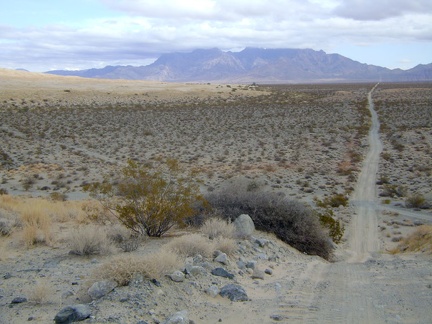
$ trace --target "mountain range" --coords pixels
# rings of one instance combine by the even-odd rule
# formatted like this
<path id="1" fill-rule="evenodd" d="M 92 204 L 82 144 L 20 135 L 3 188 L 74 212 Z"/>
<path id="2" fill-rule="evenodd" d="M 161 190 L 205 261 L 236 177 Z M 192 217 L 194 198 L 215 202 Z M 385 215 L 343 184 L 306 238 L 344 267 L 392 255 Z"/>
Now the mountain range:
<path id="1" fill-rule="evenodd" d="M 278 49 L 246 48 L 239 52 L 225 52 L 216 48 L 212 49 L 200 49 L 187 53 L 179 53 L 163 54 L 152 64 L 145 66 L 109 66 L 99 69 L 91 69 L 75 71 L 58 70 L 45 72 L 50 74 L 91 78 L 167 81 L 172 82 L 236 82 L 241 83 L 258 82 L 263 83 L 318 82 L 326 82 L 397 81 L 401 82 L 414 81 L 432 81 L 432 64 L 420 65 L 408 70 L 392 69 L 361 63 L 338 54 L 328 54 L 321 50 L 317 51 L 310 49 Z"/>

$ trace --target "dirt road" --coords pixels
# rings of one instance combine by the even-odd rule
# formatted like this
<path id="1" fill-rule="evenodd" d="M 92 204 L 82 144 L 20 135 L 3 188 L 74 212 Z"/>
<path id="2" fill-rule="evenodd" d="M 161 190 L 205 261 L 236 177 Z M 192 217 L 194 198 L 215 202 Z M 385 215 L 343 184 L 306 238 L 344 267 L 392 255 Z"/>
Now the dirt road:
<path id="1" fill-rule="evenodd" d="M 373 105 L 372 95 L 378 84 L 368 93 L 369 108 L 373 119 L 369 135 L 369 150 L 363 164 L 359 178 L 351 199 L 355 211 L 349 231 L 347 248 L 340 252 L 342 261 L 326 264 L 313 261 L 298 281 L 288 292 L 279 298 L 278 313 L 286 322 L 313 323 L 430 323 L 432 319 L 432 269 L 430 258 L 418 255 L 396 256 L 380 252 L 377 225 L 378 205 L 376 199 L 376 176 L 378 169 L 378 161 L 382 148 L 379 133 L 379 121 Z"/>

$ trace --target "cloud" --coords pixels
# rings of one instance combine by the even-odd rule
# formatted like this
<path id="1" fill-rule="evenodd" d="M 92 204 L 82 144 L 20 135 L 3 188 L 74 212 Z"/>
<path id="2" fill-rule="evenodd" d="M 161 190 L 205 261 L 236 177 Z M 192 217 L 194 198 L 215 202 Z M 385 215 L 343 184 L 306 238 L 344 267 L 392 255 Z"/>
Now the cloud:
<path id="1" fill-rule="evenodd" d="M 374 19 L 360 20 L 365 14 L 358 8 L 362 7 L 358 1 L 320 0 L 275 0 L 271 1 L 257 0 L 157 0 L 135 1 L 98 0 L 111 10 L 107 17 L 86 13 L 86 19 L 77 19 L 70 23 L 60 22 L 34 27 L 25 27 L 9 25 L 0 25 L 0 64 L 4 67 L 20 67 L 41 71 L 66 67 L 81 68 L 100 67 L 106 65 L 145 65 L 165 53 L 176 51 L 189 51 L 199 48 L 210 48 L 217 47 L 223 50 L 237 50 L 247 47 L 288 48 L 311 48 L 331 52 L 341 44 L 369 46 L 382 43 L 427 42 L 432 41 L 432 30 L 430 26 L 432 15 L 423 10 L 428 3 L 424 1 L 414 1 L 410 4 L 397 0 L 392 1 L 396 9 L 384 19 L 377 13 Z M 387 2 L 382 0 L 366 1 L 369 5 L 367 10 L 371 12 L 380 8 Z M 357 13 L 358 18 L 350 17 Z"/>
<path id="2" fill-rule="evenodd" d="M 432 11 L 432 1 L 428 0 L 353 0 L 343 0 L 334 10 L 335 14 L 341 17 L 364 21 L 371 20 L 381 20 L 394 17 L 398 17 L 410 14 L 420 14 Z"/>

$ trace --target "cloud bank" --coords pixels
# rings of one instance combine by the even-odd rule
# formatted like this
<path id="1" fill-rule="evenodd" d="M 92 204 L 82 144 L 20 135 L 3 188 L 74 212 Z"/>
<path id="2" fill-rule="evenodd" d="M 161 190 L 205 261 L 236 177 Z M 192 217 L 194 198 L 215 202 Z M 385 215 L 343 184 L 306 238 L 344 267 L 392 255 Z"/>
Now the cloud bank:
<path id="1" fill-rule="evenodd" d="M 87 1 L 92 1 L 111 14 L 105 16 L 96 11 L 82 19 L 78 16 L 73 17 L 73 22 L 40 23 L 26 26 L 0 23 L 0 66 L 13 68 L 22 67 L 40 71 L 67 68 L 78 69 L 121 64 L 146 65 L 163 53 L 217 47 L 223 50 L 239 50 L 246 47 L 287 48 L 305 48 L 322 49 L 328 52 L 335 52 L 342 48 L 352 49 L 385 44 L 393 45 L 408 44 L 416 51 L 416 46 L 425 46 L 426 50 L 432 49 L 432 2 L 425 0 L 410 1 L 396 0 L 284 0 L 263 1 L 258 0 L 122 0 L 79 0 L 81 6 Z M 400 57 L 399 60 L 411 58 Z"/>

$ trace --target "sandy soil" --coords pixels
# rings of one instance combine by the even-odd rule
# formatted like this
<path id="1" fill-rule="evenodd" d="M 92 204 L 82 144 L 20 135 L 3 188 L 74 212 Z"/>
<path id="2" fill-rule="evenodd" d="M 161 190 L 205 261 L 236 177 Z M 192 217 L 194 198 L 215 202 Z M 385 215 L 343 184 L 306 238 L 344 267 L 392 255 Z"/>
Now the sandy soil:
<path id="1" fill-rule="evenodd" d="M 171 153 L 185 164 L 203 169 L 204 190 L 213 190 L 226 181 L 239 177 L 256 181 L 273 190 L 281 191 L 290 197 L 311 203 L 315 196 L 321 199 L 337 192 L 349 195 L 351 206 L 334 208 L 335 216 L 346 224 L 345 240 L 336 249 L 336 261 L 330 263 L 317 257 L 302 254 L 267 234 L 256 232 L 255 236 L 272 242 L 262 248 L 253 240 L 238 240 L 239 249 L 226 268 L 236 274 L 234 281 L 246 289 L 251 301 L 233 302 L 219 296 L 212 297 L 204 292 L 211 284 L 221 286 L 232 281 L 208 275 L 174 283 L 167 278 L 161 278 L 161 288 L 144 281 L 115 289 L 112 293 L 91 303 L 93 317 L 84 321 L 90 323 L 116 323 L 161 322 L 176 312 L 186 309 L 195 323 L 429 323 L 432 316 L 432 256 L 423 254 L 392 255 L 385 252 L 397 244 L 397 238 L 412 231 L 416 222 L 431 223 L 431 211 L 407 209 L 397 205 L 404 200 L 400 197 L 390 197 L 390 204 L 382 204 L 378 196 L 382 189 L 375 181 L 384 171 L 392 180 L 397 178 L 413 192 L 430 193 L 430 174 L 419 168 L 415 183 L 410 178 L 410 171 L 398 160 L 405 161 L 405 155 L 419 154 L 420 161 L 427 161 L 427 152 L 406 146 L 402 152 L 396 150 L 387 131 L 384 136 L 379 127 L 389 110 L 387 99 L 407 91 L 414 97 L 429 93 L 429 97 L 413 104 L 422 113 L 424 100 L 430 100 L 430 85 L 394 89 L 389 86 L 357 85 L 293 86 L 262 91 L 252 87 L 217 85 L 176 85 L 159 83 L 93 80 L 29 74 L 1 70 L 0 74 L 2 131 L 2 187 L 14 194 L 45 196 L 53 192 L 64 192 L 71 197 L 80 197 L 82 181 L 97 179 L 101 169 L 113 171 L 124 163 L 124 157 L 135 151 L 137 160 L 149 161 L 155 152 Z M 1 237 L 0 280 L 0 323 L 49 322 L 64 305 L 89 302 L 85 292 L 95 268 L 112 257 L 79 258 L 69 255 L 65 237 L 77 227 L 78 215 L 71 215 L 54 224 L 55 238 L 50 246 L 41 245 L 30 249 L 23 248 L 19 228 L 11 236 Z M 51 288 L 50 301 L 40 304 L 31 303 L 11 304 L 13 297 L 26 296 L 40 280 Z M 431 117 L 425 114 L 422 125 L 415 124 L 396 129 L 404 135 L 419 136 L 425 149 L 432 138 Z M 257 260 L 260 269 L 272 269 L 272 274 L 262 279 L 252 279 L 250 271 L 240 274 L 236 260 Z M 154 251 L 171 238 L 149 240 L 133 253 L 139 255 Z M 357 108 L 361 102 L 366 102 L 372 116 L 370 132 L 361 133 L 363 111 Z M 31 175 L 36 181 L 28 191 L 23 190 L 23 179 Z M 142 142 L 131 142 L 152 125 L 152 133 Z M 0 209 L 1 217 L 11 219 L 18 216 L 9 210 Z M 389 115 L 384 119 L 389 129 L 398 122 Z M 381 151 L 390 153 L 395 162 L 390 163 L 382 157 Z M 101 127 L 111 122 L 110 115 L 114 115 L 117 125 Z M 351 159 L 353 152 L 362 157 L 359 161 Z M 406 123 L 418 118 L 406 116 Z M 40 189 L 50 185 L 48 192 Z M 354 169 L 346 174 L 347 166 Z M 144 129 L 135 125 L 145 123 Z"/>

